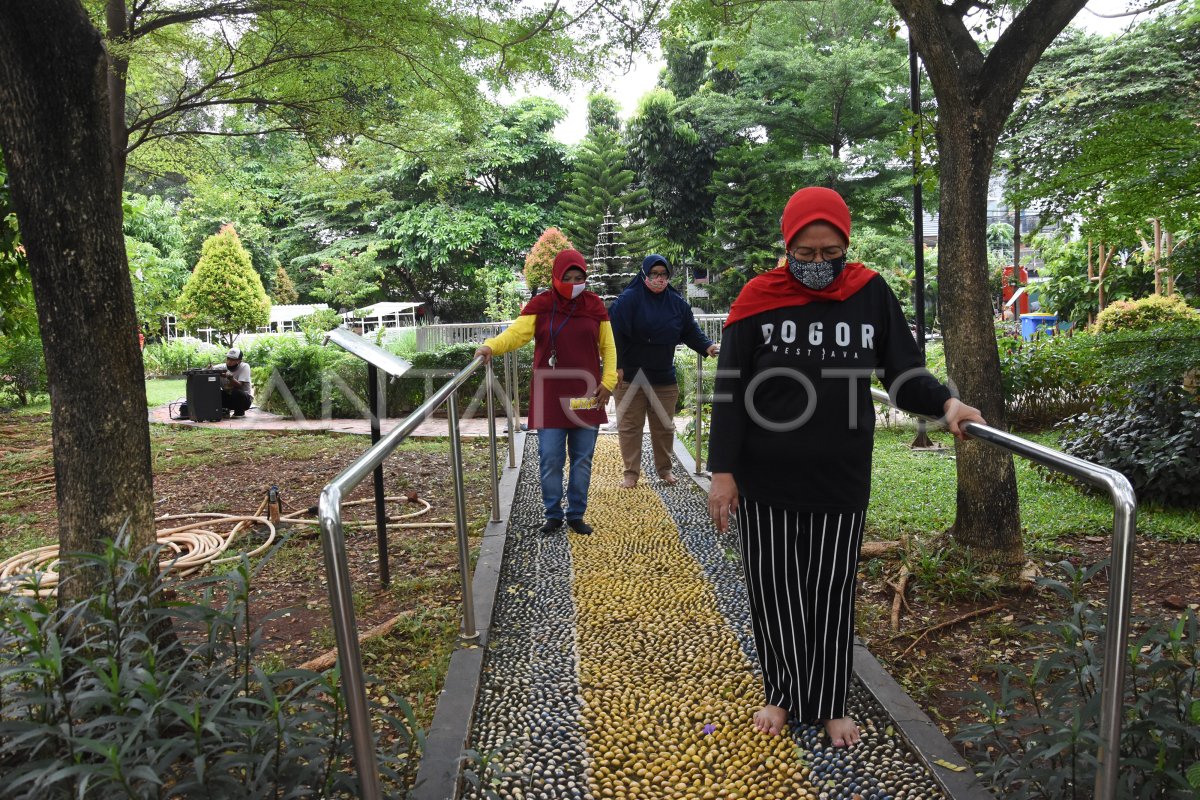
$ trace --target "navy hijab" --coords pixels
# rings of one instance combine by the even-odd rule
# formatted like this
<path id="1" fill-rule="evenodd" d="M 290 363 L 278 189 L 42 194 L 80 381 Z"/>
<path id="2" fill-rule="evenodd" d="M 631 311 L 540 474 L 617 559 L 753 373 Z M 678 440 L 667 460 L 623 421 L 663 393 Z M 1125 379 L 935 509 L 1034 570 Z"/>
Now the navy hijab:
<path id="1" fill-rule="evenodd" d="M 637 342 L 662 345 L 678 345 L 690 308 L 688 304 L 679 291 L 669 284 L 662 292 L 655 294 L 644 284 L 651 269 L 658 264 L 663 264 L 670 276 L 672 269 L 666 258 L 657 254 L 645 256 L 640 269 L 610 308 L 610 319 L 617 333 Z"/>

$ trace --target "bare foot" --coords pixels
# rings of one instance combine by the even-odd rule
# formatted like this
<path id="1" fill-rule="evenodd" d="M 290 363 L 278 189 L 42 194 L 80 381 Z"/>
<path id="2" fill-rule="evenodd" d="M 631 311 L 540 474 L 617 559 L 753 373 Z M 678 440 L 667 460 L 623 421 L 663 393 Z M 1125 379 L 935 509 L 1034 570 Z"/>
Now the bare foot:
<path id="1" fill-rule="evenodd" d="M 671 470 L 667 470 L 667 471 L 661 474 L 660 477 L 663 482 L 669 485 L 674 485 L 678 483 L 678 479 L 676 478 Z"/>
<path id="2" fill-rule="evenodd" d="M 636 487 L 638 481 L 637 477 L 626 476 L 622 481 L 621 488 L 626 489 L 631 489 Z"/>
<path id="3" fill-rule="evenodd" d="M 823 724 L 833 747 L 854 747 L 861 739 L 859 728 L 853 719 L 847 717 L 837 719 L 825 720 Z"/>
<path id="4" fill-rule="evenodd" d="M 773 736 L 781 734 L 785 730 L 787 721 L 787 713 L 783 708 L 773 705 L 767 705 L 753 715 L 754 726 L 756 730 Z"/>

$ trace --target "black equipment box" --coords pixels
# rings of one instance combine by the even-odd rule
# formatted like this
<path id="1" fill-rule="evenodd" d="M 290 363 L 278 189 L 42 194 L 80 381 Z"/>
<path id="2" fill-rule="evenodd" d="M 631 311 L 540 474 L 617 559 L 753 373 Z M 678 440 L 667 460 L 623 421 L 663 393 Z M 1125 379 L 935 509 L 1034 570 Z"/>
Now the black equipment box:
<path id="1" fill-rule="evenodd" d="M 221 388 L 220 376 L 227 371 L 223 369 L 194 369 L 185 371 L 186 386 L 187 415 L 193 421 L 217 421 L 225 416 Z"/>

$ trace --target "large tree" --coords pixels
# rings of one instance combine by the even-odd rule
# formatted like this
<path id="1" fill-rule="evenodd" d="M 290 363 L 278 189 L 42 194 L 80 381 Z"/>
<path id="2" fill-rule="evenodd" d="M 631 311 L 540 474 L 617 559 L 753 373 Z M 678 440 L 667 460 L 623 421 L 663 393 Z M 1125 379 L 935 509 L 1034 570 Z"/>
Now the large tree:
<path id="1" fill-rule="evenodd" d="M 942 316 L 948 372 L 965 400 L 979 407 L 992 426 L 1004 428 L 1006 421 L 988 278 L 986 227 L 987 191 L 998 141 L 1021 88 L 1041 55 L 1087 1 L 1083 0 L 1031 0 L 1026 4 L 988 6 L 969 0 L 890 0 L 908 26 L 911 40 L 927 71 L 939 105 L 936 133 L 940 169 L 939 274 Z M 957 511 L 953 534 L 957 542 L 1002 567 L 1012 567 L 1024 560 L 1014 466 L 1011 454 L 976 441 L 957 444 Z M 980 43 L 973 28 L 982 21 L 1006 22 L 990 47 Z"/>
<path id="2" fill-rule="evenodd" d="M 119 187 L 108 136 L 107 59 L 103 43 L 78 0 L 42 0 L 37 3 L 0 3 L 0 147 L 6 160 L 24 247 L 27 251 L 50 388 L 59 542 L 64 554 L 95 550 L 103 537 L 115 538 L 126 527 L 136 548 L 154 541 L 149 433 L 134 301 L 124 250 Z M 75 572 L 70 559 L 64 564 L 60 603 L 91 595 L 85 573 Z"/>
<path id="3" fill-rule="evenodd" d="M 574 44 L 563 32 L 565 9 L 529 3 L 499 11 L 487 0 L 443 4 L 415 0 L 85 0 L 95 25 L 105 32 L 112 59 L 108 82 L 112 105 L 110 127 L 112 158 L 119 179 L 124 173 L 126 160 L 135 150 L 151 145 L 141 164 L 154 170 L 181 157 L 177 147 L 208 135 L 257 136 L 270 131 L 293 131 L 324 142 L 350 132 L 377 136 L 386 127 L 396 143 L 412 144 L 426 125 L 445 117 L 471 116 L 480 76 L 502 81 L 509 72 L 553 70 L 571 66 L 563 61 L 574 54 Z M 231 110 L 252 109 L 253 124 L 230 130 L 224 124 Z"/>

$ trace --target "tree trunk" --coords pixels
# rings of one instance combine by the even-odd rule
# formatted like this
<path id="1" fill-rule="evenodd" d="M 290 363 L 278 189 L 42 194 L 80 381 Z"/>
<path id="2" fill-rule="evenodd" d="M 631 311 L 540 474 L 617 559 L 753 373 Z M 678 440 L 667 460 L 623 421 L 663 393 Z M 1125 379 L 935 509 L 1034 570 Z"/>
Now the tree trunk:
<path id="1" fill-rule="evenodd" d="M 0 145 L 7 159 L 14 206 L 28 257 L 46 361 L 51 400 L 59 541 L 65 557 L 59 603 L 68 603 L 94 593 L 70 553 L 99 551 L 101 541 L 127 529 L 134 553 L 154 541 L 149 435 L 142 360 L 136 337 L 136 315 L 123 242 L 121 200 L 109 136 L 108 65 L 101 38 L 77 0 L 0 3 Z"/>
<path id="2" fill-rule="evenodd" d="M 971 114 L 952 114 L 941 108 L 937 135 L 941 162 L 939 239 L 938 243 L 940 292 L 947 370 L 964 400 L 979 408 L 990 425 L 1004 430 L 1007 425 L 988 276 L 986 232 L 987 191 L 995 143 L 981 140 Z M 1024 561 L 1014 463 L 1011 453 L 977 441 L 957 443 L 957 507 L 953 538 L 984 561 L 1006 570 L 1020 567 Z"/>
<path id="3" fill-rule="evenodd" d="M 126 165 L 129 134 L 125 115 L 128 60 L 125 56 L 114 56 L 109 58 L 108 81 L 109 109 L 109 131 L 113 170 L 118 189 L 122 189 Z M 109 41 L 122 47 L 128 40 L 128 19 L 124 0 L 107 0 L 106 9 L 107 35 Z"/>
<path id="4" fill-rule="evenodd" d="M 1030 0 L 1014 18 L 1000 22 L 1004 30 L 985 55 L 963 19 L 968 12 L 999 14 L 970 1 L 946 4 L 939 0 L 890 0 L 908 27 L 912 43 L 924 62 L 938 102 L 937 134 L 940 164 L 939 276 L 947 369 L 965 401 L 978 407 L 992 426 L 1004 429 L 1006 422 L 987 271 L 986 234 L 986 195 L 996 144 L 1017 95 L 1041 55 L 1087 0 Z M 975 441 L 957 444 L 958 492 L 954 539 L 984 560 L 1004 568 L 1017 567 L 1024 560 L 1013 459 L 1009 453 Z"/>

